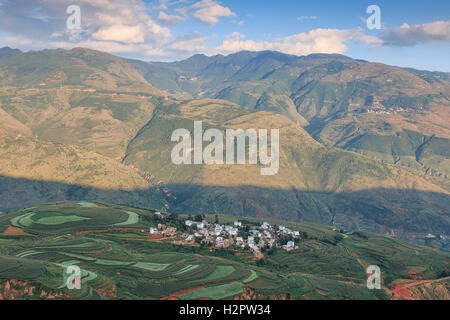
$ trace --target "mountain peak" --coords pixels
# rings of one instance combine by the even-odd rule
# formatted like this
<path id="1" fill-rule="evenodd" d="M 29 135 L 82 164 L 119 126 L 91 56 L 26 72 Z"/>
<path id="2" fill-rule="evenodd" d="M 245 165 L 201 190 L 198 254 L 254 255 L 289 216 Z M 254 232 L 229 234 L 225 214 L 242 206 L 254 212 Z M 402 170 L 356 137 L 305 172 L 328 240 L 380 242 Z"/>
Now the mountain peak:
<path id="1" fill-rule="evenodd" d="M 13 49 L 9 47 L 2 47 L 4 48 L 0 48 L 0 59 L 3 58 L 8 58 L 22 53 L 22 51 L 18 49 Z"/>

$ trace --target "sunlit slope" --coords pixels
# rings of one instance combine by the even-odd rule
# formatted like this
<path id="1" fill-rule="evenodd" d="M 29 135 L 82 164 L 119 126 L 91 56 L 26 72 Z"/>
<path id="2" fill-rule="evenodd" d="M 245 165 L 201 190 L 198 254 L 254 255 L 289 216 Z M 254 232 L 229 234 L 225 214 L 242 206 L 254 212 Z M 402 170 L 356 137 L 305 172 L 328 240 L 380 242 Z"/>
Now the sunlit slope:
<path id="1" fill-rule="evenodd" d="M 0 108 L 7 113 L 8 120 L 2 120 L 2 126 L 13 126 L 5 122 L 15 123 L 20 122 L 21 126 L 26 126 L 37 139 L 86 147 L 104 155 L 114 158 L 120 158 L 124 155 L 127 143 L 149 119 L 155 107 L 163 96 L 159 91 L 148 84 L 135 68 L 122 59 L 105 53 L 86 49 L 75 49 L 71 50 L 47 50 L 36 52 L 23 53 L 0 61 L 1 84 L 0 95 Z"/>
<path id="2" fill-rule="evenodd" d="M 135 170 L 120 163 L 112 159 L 80 147 L 55 143 L 21 139 L 17 139 L 0 144 L 0 175 L 7 176 L 13 178 L 25 178 L 35 180 L 61 182 L 69 184 L 107 189 L 121 189 L 125 190 L 144 189 L 149 187 L 148 182 L 138 174 Z"/>
<path id="3" fill-rule="evenodd" d="M 17 53 L 1 60 L 0 116 L 1 174 L 0 202 L 3 210 L 46 201 L 72 199 L 79 197 L 113 199 L 135 204 L 161 206 L 158 196 L 149 191 L 150 185 L 140 172 L 119 162 L 125 154 L 128 143 L 151 117 L 155 108 L 164 98 L 162 94 L 147 83 L 134 68 L 122 59 L 105 53 L 86 49 L 46 50 L 37 52 Z"/>
<path id="4" fill-rule="evenodd" d="M 179 212 L 225 213 L 318 222 L 347 228 L 388 232 L 407 239 L 424 238 L 428 233 L 449 235 L 448 211 L 447 146 L 448 120 L 445 102 L 448 78 L 446 74 L 421 72 L 358 61 L 336 55 L 320 55 L 297 57 L 274 53 L 242 53 L 225 57 L 208 58 L 201 56 L 170 65 L 127 61 L 104 53 L 83 49 L 17 53 L 0 61 L 0 143 L 2 147 L 0 210 L 22 207 L 36 203 L 68 199 L 105 199 L 140 206 L 167 207 Z M 203 120 L 204 128 L 281 129 L 280 171 L 276 176 L 261 176 L 262 165 L 174 166 L 169 156 L 175 143 L 170 142 L 171 132 L 182 127 L 192 130 L 194 120 Z M 181 96 L 223 96 L 226 100 L 202 99 L 182 102 L 168 97 L 150 85 L 144 77 L 154 85 L 162 85 L 169 75 L 188 86 L 197 83 L 198 88 L 179 88 L 174 91 Z M 146 67 L 158 65 L 158 82 L 150 81 L 155 72 Z M 395 111 L 399 103 L 410 105 L 404 113 Z M 377 113 L 381 103 L 391 114 Z M 260 101 L 257 106 L 245 99 L 250 96 Z"/>
<path id="5" fill-rule="evenodd" d="M 450 174 L 447 154 L 442 154 L 443 150 L 450 149 L 449 115 L 450 105 L 449 101 L 450 83 L 448 73 L 430 72 L 402 68 L 352 59 L 341 55 L 316 54 L 299 57 L 273 52 L 240 52 L 226 56 L 209 57 L 198 55 L 183 61 L 171 63 L 142 63 L 132 62 L 149 82 L 159 88 L 171 91 L 175 94 L 201 98 L 210 97 L 228 100 L 253 109 L 275 112 L 286 116 L 306 127 L 313 137 L 324 144 L 362 153 L 374 159 L 416 169 L 445 185 Z M 434 146 L 436 142 L 441 146 L 438 151 Z"/>
<path id="6" fill-rule="evenodd" d="M 357 154 L 334 148 L 327 148 L 311 138 L 307 132 L 292 120 L 280 115 L 264 112 L 255 112 L 227 102 L 218 100 L 196 100 L 189 102 L 175 104 L 158 112 L 130 144 L 124 163 L 151 173 L 158 182 L 169 189 L 167 200 L 172 204 L 171 208 L 181 212 L 226 213 L 237 215 L 273 217 L 296 220 L 342 225 L 348 228 L 360 228 L 385 232 L 392 229 L 406 233 L 430 231 L 447 234 L 450 226 L 446 210 L 450 198 L 446 191 L 414 173 L 388 164 L 383 164 Z M 216 128 L 223 132 L 227 129 L 280 129 L 280 172 L 273 176 L 261 176 L 261 165 L 174 165 L 171 160 L 171 152 L 176 143 L 170 141 L 172 132 L 182 127 L 193 132 L 194 120 L 203 120 L 203 129 Z"/>
<path id="7" fill-rule="evenodd" d="M 77 86 L 88 86 L 97 89 L 114 89 L 127 88 L 133 91 L 145 88 L 156 92 L 133 67 L 121 58 L 105 53 L 88 49 L 80 48 L 76 48 L 72 50 L 47 50 L 23 53 L 10 56 L 11 57 L 0 60 L 0 72 L 2 76 L 0 82 L 1 86 L 13 86 L 29 88 L 34 87 L 58 87 L 66 85 Z"/>

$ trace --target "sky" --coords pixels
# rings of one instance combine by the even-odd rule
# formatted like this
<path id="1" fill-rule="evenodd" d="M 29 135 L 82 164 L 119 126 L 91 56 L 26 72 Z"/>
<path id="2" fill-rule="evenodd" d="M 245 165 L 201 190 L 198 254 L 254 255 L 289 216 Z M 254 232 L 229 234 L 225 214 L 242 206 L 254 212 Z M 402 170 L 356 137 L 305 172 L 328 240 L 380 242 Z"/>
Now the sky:
<path id="1" fill-rule="evenodd" d="M 0 47 L 7 46 L 25 51 L 46 49 L 83 47 L 107 52 L 120 56 L 151 61 L 171 61 L 183 59 L 199 53 L 209 55 L 221 54 L 225 55 L 243 50 L 255 51 L 272 50 L 297 55 L 306 55 L 314 53 L 339 53 L 353 58 L 425 70 L 450 72 L 450 0 L 423 0 L 355 1 L 317 0 L 313 1 L 293 0 L 262 1 L 250 0 L 26 0 L 0 0 Z M 379 19 L 375 19 L 373 11 L 367 12 L 369 5 L 379 8 Z M 368 27 L 377 21 L 381 23 L 374 29 Z M 73 6 L 79 7 L 79 11 L 73 10 Z"/>

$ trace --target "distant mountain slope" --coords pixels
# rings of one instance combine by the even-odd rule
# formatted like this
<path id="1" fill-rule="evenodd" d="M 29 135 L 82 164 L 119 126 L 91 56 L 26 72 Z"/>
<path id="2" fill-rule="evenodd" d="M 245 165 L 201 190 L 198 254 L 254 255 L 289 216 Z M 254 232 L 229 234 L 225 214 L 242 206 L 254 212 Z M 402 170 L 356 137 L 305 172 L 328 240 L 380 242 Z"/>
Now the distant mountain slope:
<path id="1" fill-rule="evenodd" d="M 7 176 L 14 178 L 26 178 L 36 180 L 43 180 L 67 183 L 77 185 L 94 187 L 108 189 L 120 189 L 125 190 L 144 189 L 149 187 L 148 182 L 138 174 L 135 170 L 109 158 L 85 149 L 69 145 L 64 145 L 56 143 L 35 141 L 20 138 L 0 144 L 1 148 L 0 153 L 0 175 Z"/>
<path id="2" fill-rule="evenodd" d="M 69 51 L 63 50 L 48 50 L 37 52 L 31 52 L 0 61 L 0 73 L 4 75 L 0 80 L 0 108 L 8 114 L 9 120 L 19 122 L 30 131 L 41 140 L 53 141 L 65 144 L 73 144 L 90 148 L 101 154 L 116 158 L 123 158 L 128 142 L 150 118 L 156 104 L 159 104 L 164 95 L 158 90 L 149 85 L 134 68 L 122 59 L 105 53 L 84 49 L 74 49 Z"/>
<path id="3" fill-rule="evenodd" d="M 80 48 L 76 48 L 72 50 L 46 50 L 26 53 L 13 56 L 7 59 L 0 60 L 0 86 L 12 86 L 30 88 L 51 88 L 60 87 L 65 85 L 78 86 L 83 86 L 96 89 L 108 89 L 134 91 L 146 91 L 152 93 L 157 93 L 158 91 L 151 87 L 139 73 L 134 68 L 121 58 L 102 52 Z"/>
<path id="4" fill-rule="evenodd" d="M 403 237 L 413 237 L 414 233 L 430 232 L 448 234 L 450 230 L 450 222 L 447 209 L 450 204 L 450 196 L 448 192 L 429 181 L 423 176 L 419 176 L 402 168 L 380 163 L 357 154 L 323 146 L 310 137 L 308 133 L 297 124 L 286 117 L 266 112 L 256 112 L 225 101 L 204 99 L 174 104 L 166 109 L 161 109 L 130 143 L 124 163 L 137 167 L 142 171 L 151 172 L 154 179 L 166 187 L 171 210 L 189 213 L 228 213 L 240 216 L 271 217 L 338 225 L 350 229 L 365 229 L 384 233 L 393 230 Z M 193 132 L 193 120 L 202 120 L 204 128 L 217 128 L 222 131 L 227 129 L 280 128 L 280 170 L 276 176 L 260 176 L 260 166 L 214 165 L 210 166 L 190 165 L 175 166 L 171 161 L 171 151 L 174 145 L 170 140 L 171 133 L 178 128 L 185 128 Z"/>
<path id="5" fill-rule="evenodd" d="M 209 57 L 198 55 L 183 61 L 170 63 L 140 63 L 132 62 L 149 82 L 155 86 L 179 95 L 187 95 L 198 98 L 210 97 L 228 100 L 250 108 L 280 113 L 303 125 L 314 138 L 329 146 L 336 146 L 361 153 L 380 160 L 415 168 L 445 182 L 450 175 L 450 167 L 446 156 L 432 147 L 426 146 L 427 152 L 419 151 L 423 142 L 436 138 L 446 149 L 450 149 L 449 113 L 450 107 L 450 81 L 447 73 L 421 71 L 395 67 L 353 59 L 339 55 L 316 54 L 302 57 L 291 56 L 275 52 L 241 52 L 227 56 Z M 402 142 L 412 147 L 407 150 L 398 146 L 397 136 L 402 136 Z"/>
<path id="6" fill-rule="evenodd" d="M 4 48 L 0 48 L 0 59 L 9 58 L 11 57 L 19 54 L 22 53 L 19 49 L 12 49 L 8 47 L 2 47 Z"/>

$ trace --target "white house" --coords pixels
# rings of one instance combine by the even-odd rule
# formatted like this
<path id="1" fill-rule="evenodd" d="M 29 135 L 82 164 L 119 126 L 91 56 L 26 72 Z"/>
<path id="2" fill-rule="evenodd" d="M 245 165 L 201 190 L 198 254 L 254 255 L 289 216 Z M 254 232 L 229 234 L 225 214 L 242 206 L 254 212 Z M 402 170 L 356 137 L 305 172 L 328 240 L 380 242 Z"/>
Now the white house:
<path id="1" fill-rule="evenodd" d="M 216 226 L 214 230 L 215 235 L 218 235 L 216 236 L 220 235 L 223 229 L 220 225 L 216 225 Z"/>
<path id="2" fill-rule="evenodd" d="M 197 224 L 197 229 L 201 229 L 205 228 L 205 224 L 202 222 Z"/>
<path id="3" fill-rule="evenodd" d="M 190 220 L 186 220 L 185 222 L 186 226 L 191 227 L 193 224 L 194 223 Z"/>
<path id="4" fill-rule="evenodd" d="M 221 237 L 217 237 L 216 240 L 216 246 L 222 246 L 224 243 L 224 239 Z"/>
<path id="5" fill-rule="evenodd" d="M 236 227 L 241 227 L 242 226 L 242 222 L 236 221 L 234 223 L 235 228 Z"/>
<path id="6" fill-rule="evenodd" d="M 295 248 L 295 243 L 292 241 L 290 241 L 285 245 L 289 248 Z"/>
<path id="7" fill-rule="evenodd" d="M 158 229 L 154 228 L 151 227 L 149 230 L 150 235 L 155 235 L 159 233 Z"/>

